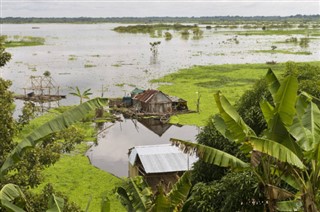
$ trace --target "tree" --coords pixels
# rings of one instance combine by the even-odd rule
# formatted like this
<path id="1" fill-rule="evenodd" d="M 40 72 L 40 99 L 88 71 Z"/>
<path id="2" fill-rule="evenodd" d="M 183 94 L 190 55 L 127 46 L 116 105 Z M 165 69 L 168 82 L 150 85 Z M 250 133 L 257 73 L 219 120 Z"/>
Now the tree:
<path id="1" fill-rule="evenodd" d="M 76 92 L 72 92 L 70 93 L 71 95 L 79 97 L 80 101 L 80 105 L 81 104 L 83 103 L 83 99 L 90 99 L 89 96 L 93 94 L 89 91 L 91 91 L 91 89 L 88 89 L 81 93 L 81 92 L 78 86 L 74 87 L 76 88 L 71 88 Z"/>
<path id="2" fill-rule="evenodd" d="M 4 36 L 0 36 L 0 68 L 6 65 L 7 62 L 10 61 L 11 57 L 11 54 L 5 51 L 5 49 L 4 45 L 6 37 Z"/>
<path id="3" fill-rule="evenodd" d="M 186 142 L 176 139 L 171 139 L 172 142 L 189 152 L 196 151 L 200 158 L 207 162 L 224 167 L 230 167 L 234 170 L 243 168 L 252 170 L 256 175 L 262 187 L 267 200 L 267 204 L 269 211 L 275 211 L 278 206 L 279 211 L 290 204 L 291 210 L 296 209 L 292 207 L 299 207 L 299 201 L 305 211 L 317 211 L 319 206 L 317 199 L 320 182 L 320 166 L 318 158 L 320 158 L 319 147 L 320 125 L 320 112 L 317 106 L 312 102 L 312 98 L 304 92 L 297 96 L 298 88 L 298 82 L 296 78 L 292 76 L 287 76 L 281 84 L 270 69 L 266 77 L 274 102 L 274 106 L 264 100 L 260 104 L 268 127 L 261 137 L 257 136 L 251 128 L 244 122 L 240 116 L 221 93 L 215 94 L 215 99 L 219 109 L 219 115 L 214 117 L 214 122 L 220 133 L 230 140 L 241 145 L 242 151 L 251 157 L 251 163 L 247 163 L 225 152 L 198 144 Z M 292 200 L 288 202 L 281 202 L 288 199 Z"/>

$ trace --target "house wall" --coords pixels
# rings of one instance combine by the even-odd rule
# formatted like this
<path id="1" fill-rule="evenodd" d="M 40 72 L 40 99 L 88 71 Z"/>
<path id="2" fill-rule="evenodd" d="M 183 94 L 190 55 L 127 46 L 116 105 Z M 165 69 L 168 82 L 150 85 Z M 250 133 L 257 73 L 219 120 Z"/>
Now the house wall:
<path id="1" fill-rule="evenodd" d="M 129 166 L 128 173 L 129 171 L 128 175 L 129 177 L 133 177 L 138 176 L 138 167 L 136 166 L 132 166 L 129 162 Z"/>
<path id="2" fill-rule="evenodd" d="M 159 92 L 153 96 L 151 100 L 147 103 L 142 103 L 142 108 L 145 112 L 156 113 L 171 113 L 172 111 L 172 104 L 170 99 L 162 93 L 160 92 Z"/>

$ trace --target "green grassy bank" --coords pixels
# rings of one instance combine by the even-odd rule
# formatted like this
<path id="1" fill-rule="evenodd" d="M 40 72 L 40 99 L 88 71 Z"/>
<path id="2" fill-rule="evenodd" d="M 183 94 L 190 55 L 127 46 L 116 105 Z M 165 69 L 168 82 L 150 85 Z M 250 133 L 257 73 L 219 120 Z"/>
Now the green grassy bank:
<path id="1" fill-rule="evenodd" d="M 122 181 L 119 178 L 109 173 L 99 169 L 91 165 L 88 159 L 84 154 L 88 148 L 86 144 L 81 145 L 77 146 L 76 150 L 70 154 L 63 155 L 57 163 L 43 171 L 44 181 L 36 190 L 39 191 L 48 183 L 52 184 L 55 190 L 63 193 L 68 196 L 70 200 L 74 202 L 84 210 L 86 207 L 89 200 L 91 199 L 89 211 L 100 211 L 102 196 L 106 195 L 109 199 L 111 203 L 111 211 L 125 211 L 125 208 L 121 204 L 115 195 L 114 188 Z"/>
<path id="2" fill-rule="evenodd" d="M 159 79 L 153 80 L 154 83 L 159 83 L 159 89 L 165 93 L 182 98 L 188 101 L 188 107 L 192 110 L 196 110 L 196 103 L 199 94 L 200 96 L 200 112 L 198 113 L 186 114 L 172 117 L 171 122 L 186 125 L 191 125 L 204 126 L 210 116 L 215 114 L 219 111 L 216 107 L 213 94 L 220 90 L 229 100 L 233 105 L 246 90 L 250 89 L 256 80 L 263 77 L 267 73 L 268 68 L 272 68 L 279 76 L 285 69 L 286 63 L 282 63 L 280 64 L 271 65 L 265 64 L 235 64 L 204 66 L 196 66 L 186 69 L 182 69 L 177 72 L 167 75 Z M 309 62 L 315 65 L 320 65 L 320 61 L 315 62 Z"/>
<path id="3" fill-rule="evenodd" d="M 111 205 L 111 211 L 125 211 L 125 210 L 115 195 L 114 189 L 121 181 L 121 179 L 111 174 L 101 170 L 91 165 L 88 158 L 84 155 L 89 147 L 85 141 L 94 141 L 96 138 L 96 131 L 92 126 L 92 122 L 79 122 L 73 125 L 75 127 L 85 134 L 84 142 L 75 146 L 75 150 L 67 154 L 62 154 L 60 159 L 53 165 L 42 171 L 43 181 L 38 187 L 32 190 L 32 191 L 39 194 L 46 184 L 50 183 L 53 187 L 55 191 L 61 192 L 68 196 L 69 200 L 77 204 L 81 209 L 85 210 L 88 202 L 91 200 L 89 211 L 100 211 L 101 200 L 103 195 L 105 195 L 110 199 Z M 32 120 L 22 131 L 16 138 L 17 141 L 22 140 L 20 139 L 31 132 L 31 131 L 60 114 L 71 107 L 63 106 L 55 109 L 52 109 L 47 113 Z"/>

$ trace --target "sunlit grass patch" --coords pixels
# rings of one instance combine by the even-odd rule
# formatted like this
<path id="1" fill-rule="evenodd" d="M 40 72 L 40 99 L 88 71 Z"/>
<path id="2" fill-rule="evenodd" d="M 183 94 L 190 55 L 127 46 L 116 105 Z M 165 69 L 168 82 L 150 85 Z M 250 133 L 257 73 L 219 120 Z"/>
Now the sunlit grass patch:
<path id="1" fill-rule="evenodd" d="M 234 64 L 205 66 L 196 66 L 173 73 L 152 81 L 160 84 L 159 89 L 165 93 L 182 98 L 188 101 L 188 106 L 190 110 L 196 111 L 198 95 L 200 95 L 200 112 L 176 116 L 174 121 L 184 125 L 191 125 L 204 126 L 207 122 L 209 117 L 217 113 L 218 111 L 215 104 L 214 95 L 219 89 L 233 105 L 238 100 L 245 91 L 251 88 L 255 81 L 265 76 L 269 68 L 273 69 L 275 73 L 280 75 L 285 69 L 286 64 L 284 63 L 272 64 L 274 65 L 262 64 Z M 316 65 L 320 65 L 320 62 L 310 62 L 310 64 Z"/>

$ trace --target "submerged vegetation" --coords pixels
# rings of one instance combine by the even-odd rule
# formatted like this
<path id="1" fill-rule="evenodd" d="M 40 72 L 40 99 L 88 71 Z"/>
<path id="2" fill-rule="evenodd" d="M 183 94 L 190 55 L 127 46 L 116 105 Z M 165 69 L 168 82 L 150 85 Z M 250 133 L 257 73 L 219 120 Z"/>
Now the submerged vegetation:
<path id="1" fill-rule="evenodd" d="M 189 109 L 196 110 L 197 100 L 197 95 L 201 94 L 200 103 L 200 113 L 186 114 L 177 116 L 172 119 L 175 123 L 191 125 L 205 126 L 209 117 L 219 111 L 214 104 L 214 99 L 213 94 L 219 90 L 223 92 L 228 99 L 233 104 L 239 99 L 241 95 L 253 85 L 255 81 L 265 75 L 269 67 L 272 67 L 275 73 L 280 75 L 285 70 L 286 64 L 284 63 L 272 64 L 274 65 L 262 64 L 239 64 L 204 66 L 196 66 L 173 73 L 156 80 L 151 81 L 155 83 L 159 83 L 159 89 L 167 94 L 180 97 L 187 100 Z M 320 66 L 320 62 L 311 62 L 316 66 Z M 305 63 L 301 63 L 302 66 Z"/>
<path id="2" fill-rule="evenodd" d="M 4 46 L 7 47 L 14 47 L 31 46 L 44 45 L 45 39 L 41 37 L 24 36 L 20 36 L 16 35 L 14 36 L 7 36 L 5 37 L 5 41 Z"/>
<path id="3" fill-rule="evenodd" d="M 269 53 L 276 54 L 274 53 L 283 54 L 287 54 L 302 55 L 310 55 L 313 53 L 306 51 L 296 51 L 284 50 L 280 50 L 276 49 L 278 50 L 257 50 L 253 52 L 260 53 Z"/>

